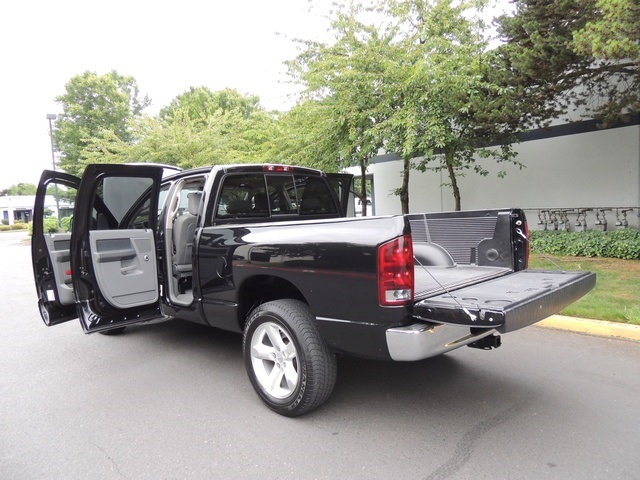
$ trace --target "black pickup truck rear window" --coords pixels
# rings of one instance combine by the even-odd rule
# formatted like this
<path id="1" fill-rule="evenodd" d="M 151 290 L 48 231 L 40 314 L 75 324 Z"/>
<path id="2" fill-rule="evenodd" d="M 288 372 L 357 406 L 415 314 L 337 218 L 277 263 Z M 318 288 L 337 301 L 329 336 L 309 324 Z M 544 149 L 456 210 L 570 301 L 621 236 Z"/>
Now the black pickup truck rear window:
<path id="1" fill-rule="evenodd" d="M 323 177 L 316 177 L 309 175 L 271 174 L 236 174 L 225 177 L 215 210 L 215 218 L 220 219 L 259 219 L 267 217 L 287 215 L 318 215 L 337 214 L 338 210 L 329 185 Z"/>

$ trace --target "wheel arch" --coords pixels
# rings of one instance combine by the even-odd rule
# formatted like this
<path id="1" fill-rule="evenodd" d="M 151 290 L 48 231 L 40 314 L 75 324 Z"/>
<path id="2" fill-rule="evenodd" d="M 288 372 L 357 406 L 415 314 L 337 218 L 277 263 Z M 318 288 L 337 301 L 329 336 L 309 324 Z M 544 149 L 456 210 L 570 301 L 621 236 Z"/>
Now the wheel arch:
<path id="1" fill-rule="evenodd" d="M 238 295 L 238 325 L 241 331 L 243 330 L 249 313 L 259 305 L 273 300 L 290 299 L 296 299 L 308 305 L 310 305 L 300 290 L 292 283 L 284 278 L 273 275 L 255 275 L 245 280 L 240 287 Z"/>

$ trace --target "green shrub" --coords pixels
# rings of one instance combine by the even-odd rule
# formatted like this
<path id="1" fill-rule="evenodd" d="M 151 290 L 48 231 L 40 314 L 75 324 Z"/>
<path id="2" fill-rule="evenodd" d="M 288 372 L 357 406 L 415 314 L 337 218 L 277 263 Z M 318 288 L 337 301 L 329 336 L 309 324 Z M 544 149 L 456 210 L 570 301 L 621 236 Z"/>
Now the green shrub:
<path id="1" fill-rule="evenodd" d="M 59 231 L 58 220 L 57 218 L 53 217 L 49 217 L 44 219 L 43 228 L 45 233 L 56 233 Z"/>
<path id="2" fill-rule="evenodd" d="M 49 217 L 44 219 L 43 225 L 44 233 L 57 233 L 61 231 L 69 231 L 69 229 L 65 229 L 65 223 L 63 218 L 61 221 L 62 225 L 62 229 L 58 227 L 57 218 L 53 217 Z M 31 237 L 33 234 L 33 222 L 28 223 L 28 232 Z"/>
<path id="3" fill-rule="evenodd" d="M 23 222 L 17 222 L 11 225 L 0 224 L 0 231 L 21 230 L 25 230 L 29 228 L 30 224 L 26 224 Z"/>
<path id="4" fill-rule="evenodd" d="M 70 216 L 69 217 L 65 217 L 60 220 L 60 223 L 62 231 L 66 232 L 70 232 L 71 230 L 72 218 L 74 217 Z"/>
<path id="5" fill-rule="evenodd" d="M 8 225 L 9 223 L 8 219 L 3 218 L 1 221 L 2 225 Z"/>
<path id="6" fill-rule="evenodd" d="M 540 231 L 534 230 L 530 232 L 531 251 L 535 253 L 589 257 L 599 257 L 625 259 L 640 260 L 640 230 L 631 228 L 604 232 L 600 231 L 573 232 L 561 231 Z"/>

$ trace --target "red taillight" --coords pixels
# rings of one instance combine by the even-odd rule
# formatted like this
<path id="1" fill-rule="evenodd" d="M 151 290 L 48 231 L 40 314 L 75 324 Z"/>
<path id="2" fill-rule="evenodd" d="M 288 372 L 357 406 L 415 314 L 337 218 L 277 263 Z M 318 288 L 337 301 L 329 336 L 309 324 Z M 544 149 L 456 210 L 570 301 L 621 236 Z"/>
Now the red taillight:
<path id="1" fill-rule="evenodd" d="M 268 172 L 292 172 L 294 171 L 294 167 L 290 166 L 278 165 L 264 165 L 263 167 L 263 171 Z"/>
<path id="2" fill-rule="evenodd" d="M 411 302 L 413 299 L 414 287 L 414 266 L 412 242 L 410 234 L 397 238 L 382 245 L 378 249 L 378 281 L 379 303 L 384 306 L 401 305 Z"/>

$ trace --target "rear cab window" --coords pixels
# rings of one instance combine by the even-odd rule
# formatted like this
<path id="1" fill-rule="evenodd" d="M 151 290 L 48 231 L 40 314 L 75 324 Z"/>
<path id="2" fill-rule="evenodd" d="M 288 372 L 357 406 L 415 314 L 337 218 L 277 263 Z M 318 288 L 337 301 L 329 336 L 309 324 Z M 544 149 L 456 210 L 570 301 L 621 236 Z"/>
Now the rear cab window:
<path id="1" fill-rule="evenodd" d="M 332 194 L 331 188 L 324 177 L 305 174 L 293 174 L 233 173 L 225 176 L 222 181 L 222 185 L 213 214 L 213 224 L 226 221 L 243 220 L 264 220 L 298 216 L 305 218 L 312 216 L 329 217 L 338 216 L 339 212 L 334 194 Z"/>

